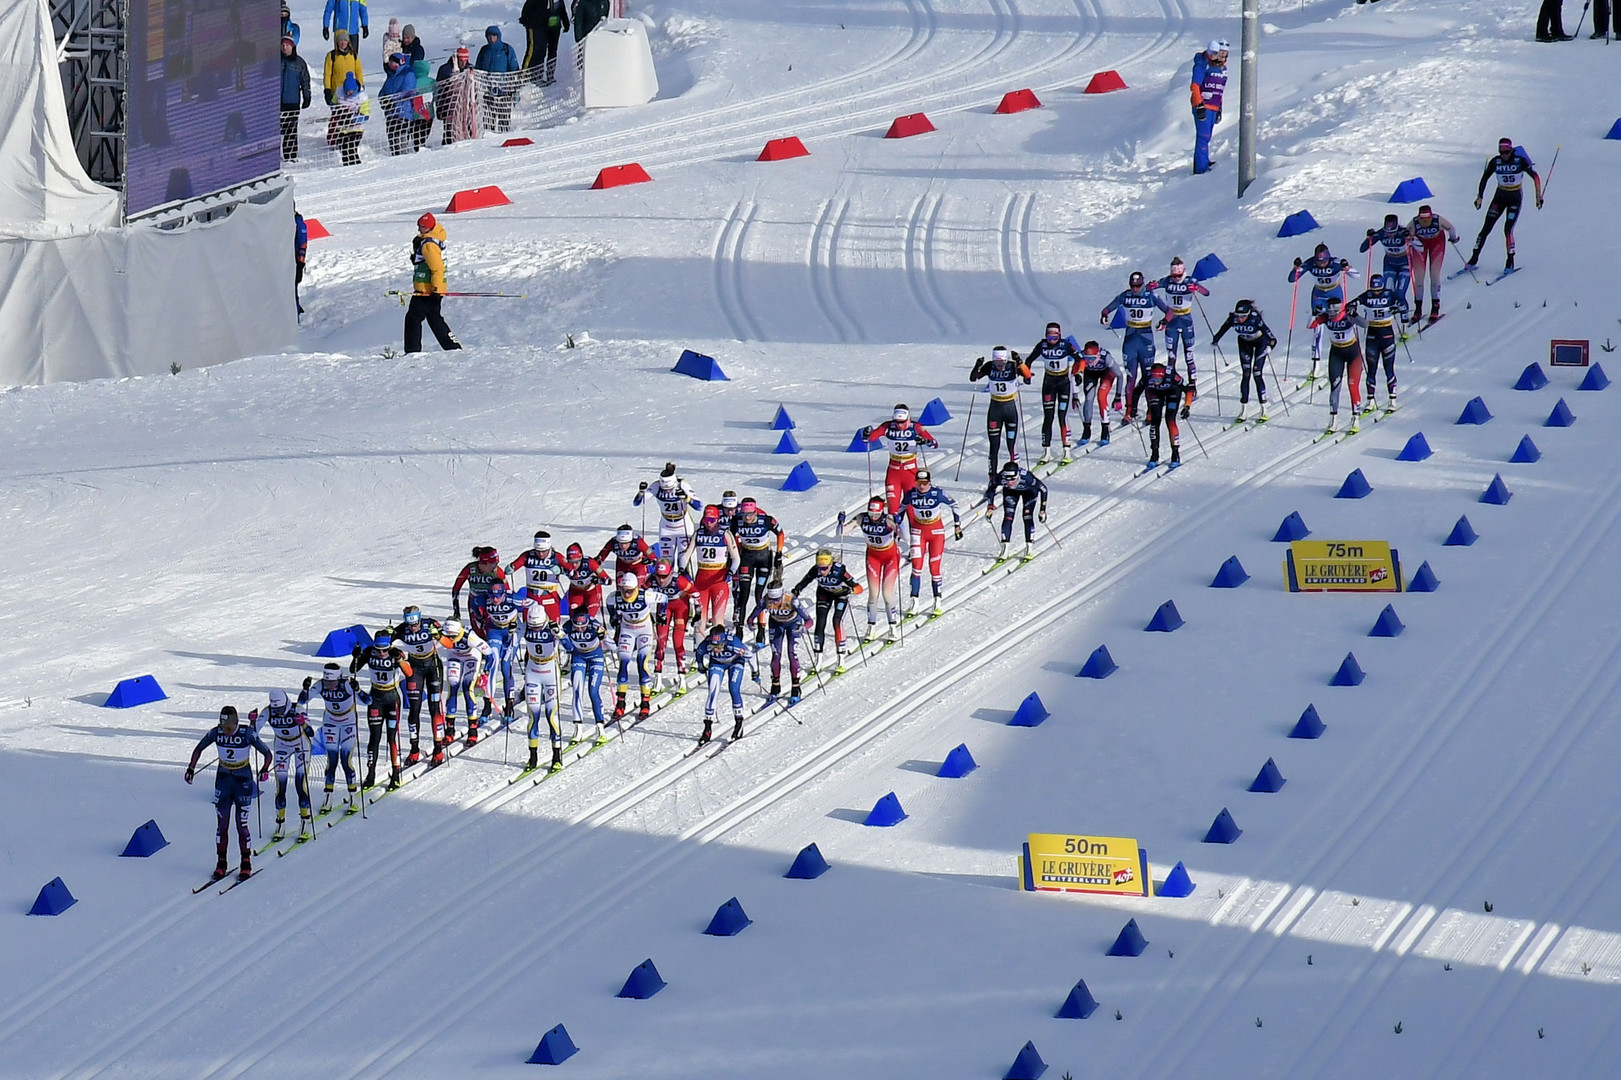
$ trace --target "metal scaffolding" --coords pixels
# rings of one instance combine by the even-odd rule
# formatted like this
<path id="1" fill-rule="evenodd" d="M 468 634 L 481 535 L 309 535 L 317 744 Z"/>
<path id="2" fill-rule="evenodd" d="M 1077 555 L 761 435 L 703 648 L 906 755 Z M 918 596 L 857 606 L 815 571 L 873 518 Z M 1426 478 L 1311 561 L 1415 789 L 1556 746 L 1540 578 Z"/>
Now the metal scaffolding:
<path id="1" fill-rule="evenodd" d="M 125 0 L 49 0 L 70 126 L 79 159 L 91 179 L 106 186 L 122 190 L 125 172 L 125 104 L 127 63 L 125 29 Z"/>

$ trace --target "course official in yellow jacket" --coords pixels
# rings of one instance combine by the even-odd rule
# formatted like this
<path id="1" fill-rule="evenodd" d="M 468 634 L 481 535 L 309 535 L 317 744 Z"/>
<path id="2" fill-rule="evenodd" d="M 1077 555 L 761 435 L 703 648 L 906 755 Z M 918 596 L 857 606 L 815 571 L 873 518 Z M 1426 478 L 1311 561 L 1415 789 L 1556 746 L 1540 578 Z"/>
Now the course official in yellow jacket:
<path id="1" fill-rule="evenodd" d="M 422 348 L 422 323 L 426 321 L 443 351 L 458 350 L 462 347 L 441 315 L 441 303 L 446 291 L 444 252 L 446 232 L 431 213 L 425 213 L 418 220 L 418 232 L 413 241 L 413 291 L 405 318 L 404 335 L 404 351 L 408 353 L 420 352 Z"/>

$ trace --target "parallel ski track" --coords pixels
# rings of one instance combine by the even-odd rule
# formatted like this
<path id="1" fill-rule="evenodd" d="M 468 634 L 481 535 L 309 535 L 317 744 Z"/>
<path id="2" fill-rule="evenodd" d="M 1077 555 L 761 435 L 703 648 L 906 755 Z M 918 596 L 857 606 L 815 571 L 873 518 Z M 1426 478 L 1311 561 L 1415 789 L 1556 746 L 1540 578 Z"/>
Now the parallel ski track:
<path id="1" fill-rule="evenodd" d="M 629 158 L 654 167 L 712 159 L 752 149 L 765 139 L 789 130 L 803 137 L 833 137 L 861 132 L 886 123 L 899 108 L 954 112 L 989 105 L 1007 89 L 1007 65 L 997 61 L 1018 42 L 1017 18 L 999 20 L 997 34 L 975 54 L 914 76 L 839 97 L 826 98 L 822 92 L 845 81 L 842 77 L 814 87 L 774 93 L 740 103 L 585 138 L 555 147 L 541 146 L 478 162 L 481 183 L 503 183 L 509 192 L 545 189 L 588 181 L 602 165 Z M 424 188 L 463 181 L 468 171 L 465 166 L 425 171 L 369 186 L 353 177 L 341 189 L 334 181 L 333 202 L 314 184 L 305 199 L 324 216 L 343 221 L 389 220 L 405 212 L 416 213 Z M 1103 40 L 1101 7 L 1093 0 L 1085 0 L 1084 29 L 1068 46 L 1016 68 L 1034 89 L 1068 86 L 1076 79 L 1074 62 Z M 1159 0 L 1168 20 L 1153 42 L 1108 63 L 1125 68 L 1163 52 L 1186 34 L 1189 21 L 1184 0 Z M 770 104 L 786 99 L 803 103 L 771 111 Z M 366 213 L 349 215 L 344 208 L 364 204 Z M 989 73 L 963 78 L 976 68 Z"/>
<path id="2" fill-rule="evenodd" d="M 908 288 L 916 305 L 942 335 L 961 331 L 948 306 L 941 297 L 930 260 L 932 240 L 943 199 L 938 193 L 926 192 L 915 200 L 909 212 L 903 251 L 905 276 Z"/>
<path id="3" fill-rule="evenodd" d="M 742 292 L 744 248 L 748 231 L 758 211 L 758 204 L 745 197 L 734 206 L 722 223 L 717 235 L 714 256 L 715 286 L 716 300 L 736 340 L 759 340 L 762 336 Z"/>

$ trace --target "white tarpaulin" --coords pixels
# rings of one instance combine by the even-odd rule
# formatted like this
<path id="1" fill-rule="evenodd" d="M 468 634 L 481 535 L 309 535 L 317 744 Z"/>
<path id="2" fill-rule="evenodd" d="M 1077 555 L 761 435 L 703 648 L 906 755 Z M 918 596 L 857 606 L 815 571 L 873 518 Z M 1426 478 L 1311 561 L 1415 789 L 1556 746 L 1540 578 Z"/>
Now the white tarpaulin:
<path id="1" fill-rule="evenodd" d="M 585 39 L 583 104 L 586 108 L 634 106 L 651 101 L 658 95 L 658 84 L 646 29 L 640 21 L 632 19 L 604 19 Z"/>

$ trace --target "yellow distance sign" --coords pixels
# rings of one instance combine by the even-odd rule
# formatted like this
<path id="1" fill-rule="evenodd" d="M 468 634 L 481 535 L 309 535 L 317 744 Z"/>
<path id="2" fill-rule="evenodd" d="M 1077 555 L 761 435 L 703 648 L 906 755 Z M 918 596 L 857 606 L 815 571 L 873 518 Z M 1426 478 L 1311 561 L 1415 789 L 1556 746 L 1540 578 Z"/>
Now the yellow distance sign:
<path id="1" fill-rule="evenodd" d="M 1021 887 L 1027 891 L 1060 891 L 1132 896 L 1151 896 L 1153 889 L 1146 858 L 1136 839 L 1072 834 L 1029 834 L 1020 859 Z"/>
<path id="2" fill-rule="evenodd" d="M 1284 563 L 1285 583 L 1291 592 L 1402 592 L 1403 585 L 1398 553 L 1385 541 L 1332 541 L 1292 540 Z"/>

